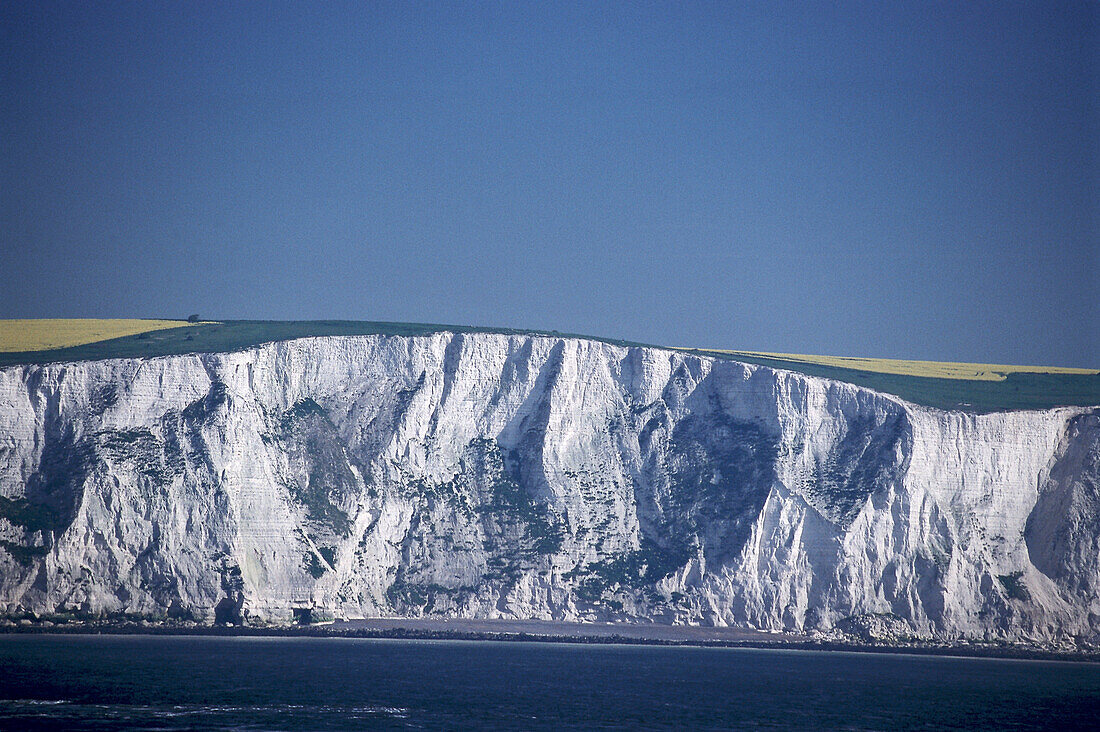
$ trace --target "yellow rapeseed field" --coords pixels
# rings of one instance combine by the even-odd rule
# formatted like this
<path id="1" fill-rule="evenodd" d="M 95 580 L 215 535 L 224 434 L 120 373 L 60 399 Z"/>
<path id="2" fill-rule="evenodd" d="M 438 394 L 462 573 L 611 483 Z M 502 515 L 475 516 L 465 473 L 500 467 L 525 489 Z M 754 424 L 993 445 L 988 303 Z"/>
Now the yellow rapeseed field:
<path id="1" fill-rule="evenodd" d="M 1076 368 L 940 362 L 812 355 L 715 349 L 708 350 L 738 356 L 778 359 L 796 364 L 813 364 L 873 372 L 936 378 L 1001 381 L 1010 373 L 1018 372 L 1035 373 L 1090 375 L 1099 374 L 1100 370 Z"/>
<path id="2" fill-rule="evenodd" d="M 14 352 L 48 350 L 80 345 L 152 331 L 192 325 L 186 321 L 178 320 L 109 319 L 16 319 L 12 320 L 0 320 L 0 352 Z"/>

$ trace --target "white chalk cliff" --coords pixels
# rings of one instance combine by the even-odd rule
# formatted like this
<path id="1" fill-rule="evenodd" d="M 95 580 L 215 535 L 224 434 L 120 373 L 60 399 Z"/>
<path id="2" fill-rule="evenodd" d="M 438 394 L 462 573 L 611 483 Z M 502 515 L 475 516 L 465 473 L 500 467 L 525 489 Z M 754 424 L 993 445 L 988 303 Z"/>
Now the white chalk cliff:
<path id="1" fill-rule="evenodd" d="M 321 337 L 274 343 L 237 352 L 8 367 L 0 370 L 0 614 L 73 612 L 189 616 L 207 622 L 290 622 L 296 610 L 347 618 L 386 615 L 638 620 L 810 631 L 880 620 L 914 637 L 1056 641 L 1100 638 L 1100 407 L 974 414 L 925 408 L 857 386 L 780 370 L 670 351 L 549 337 L 441 333 L 427 336 Z"/>

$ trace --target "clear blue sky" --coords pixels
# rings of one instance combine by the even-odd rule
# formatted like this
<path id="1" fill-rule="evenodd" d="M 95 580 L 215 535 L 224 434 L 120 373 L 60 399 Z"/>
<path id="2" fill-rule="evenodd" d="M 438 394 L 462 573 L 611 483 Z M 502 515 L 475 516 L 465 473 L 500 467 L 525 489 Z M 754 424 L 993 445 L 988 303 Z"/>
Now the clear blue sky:
<path id="1" fill-rule="evenodd" d="M 34 2 L 0 4 L 0 317 L 180 317 L 393 320 L 545 328 L 668 344 L 889 357 L 1100 366 L 1100 3 L 1082 3 L 478 3 L 84 3 Z"/>

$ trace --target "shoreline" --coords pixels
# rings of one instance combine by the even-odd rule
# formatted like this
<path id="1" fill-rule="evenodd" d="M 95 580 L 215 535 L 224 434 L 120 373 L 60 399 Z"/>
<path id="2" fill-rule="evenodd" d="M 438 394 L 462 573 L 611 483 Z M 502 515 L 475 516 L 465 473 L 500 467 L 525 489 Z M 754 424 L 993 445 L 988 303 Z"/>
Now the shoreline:
<path id="1" fill-rule="evenodd" d="M 491 642 L 512 642 L 593 645 L 624 645 L 841 652 L 1086 663 L 1100 663 L 1100 650 L 1062 650 L 1006 644 L 1002 645 L 869 642 L 857 639 L 822 639 L 786 633 L 772 633 L 739 629 L 687 626 L 563 623 L 544 621 L 379 618 L 297 626 L 223 626 L 182 623 L 151 623 L 147 621 L 80 621 L 64 623 L 0 624 L 0 636 L 25 635 L 139 635 L 193 637 L 241 637 L 367 639 Z"/>

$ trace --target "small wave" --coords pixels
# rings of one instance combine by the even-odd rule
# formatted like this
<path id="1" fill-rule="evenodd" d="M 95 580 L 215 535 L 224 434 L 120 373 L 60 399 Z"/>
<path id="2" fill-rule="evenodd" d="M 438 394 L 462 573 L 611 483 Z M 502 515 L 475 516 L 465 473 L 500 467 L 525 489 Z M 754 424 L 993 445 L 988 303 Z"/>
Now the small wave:
<path id="1" fill-rule="evenodd" d="M 409 710 L 404 708 L 380 706 L 370 706 L 366 707 L 357 707 L 347 710 L 352 713 L 373 716 L 383 715 L 399 719 L 404 719 L 409 717 Z"/>
<path id="2" fill-rule="evenodd" d="M 100 718 L 119 720 L 132 720 L 137 718 L 170 719 L 202 717 L 246 716 L 257 715 L 296 716 L 337 715 L 353 719 L 366 719 L 382 717 L 405 719 L 409 717 L 409 709 L 377 705 L 355 706 L 286 704 L 270 705 L 200 704 L 150 705 L 99 703 L 78 703 L 67 700 L 10 699 L 0 701 L 0 717 L 22 712 L 29 713 L 37 709 L 66 705 L 68 715 L 91 711 Z"/>

